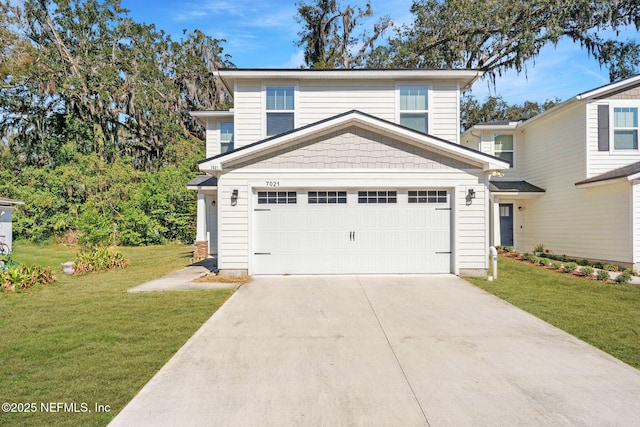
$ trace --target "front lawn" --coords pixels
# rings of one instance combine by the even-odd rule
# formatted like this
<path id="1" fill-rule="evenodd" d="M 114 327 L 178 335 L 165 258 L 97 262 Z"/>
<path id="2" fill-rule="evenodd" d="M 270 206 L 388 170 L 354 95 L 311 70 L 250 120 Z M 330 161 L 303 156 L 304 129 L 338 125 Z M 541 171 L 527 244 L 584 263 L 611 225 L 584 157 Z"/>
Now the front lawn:
<path id="1" fill-rule="evenodd" d="M 498 279 L 488 283 L 485 277 L 467 278 L 468 281 L 524 310 L 581 339 L 635 367 L 640 369 L 640 286 L 632 285 L 608 284 L 556 272 L 501 256 L 498 262 Z"/>
<path id="2" fill-rule="evenodd" d="M 0 402 L 15 402 L 13 409 L 37 409 L 29 413 L 15 413 L 0 411 L 0 425 L 106 425 L 140 389 L 220 306 L 232 294 L 232 290 L 216 290 L 177 292 L 127 293 L 127 289 L 190 264 L 190 247 L 179 245 L 133 248 L 119 248 L 131 262 L 127 269 L 76 276 L 62 275 L 60 263 L 74 260 L 76 250 L 57 245 L 40 247 L 19 242 L 14 245 L 14 259 L 23 264 L 52 265 L 59 280 L 51 285 L 36 287 L 16 293 L 0 293 Z M 96 404 L 101 406 L 102 412 L 96 412 Z"/>

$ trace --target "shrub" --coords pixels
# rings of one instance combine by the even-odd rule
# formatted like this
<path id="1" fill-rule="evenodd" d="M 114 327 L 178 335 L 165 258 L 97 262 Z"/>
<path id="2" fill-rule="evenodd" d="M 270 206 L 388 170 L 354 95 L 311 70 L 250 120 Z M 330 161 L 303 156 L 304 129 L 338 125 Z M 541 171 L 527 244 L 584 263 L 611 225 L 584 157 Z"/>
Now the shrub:
<path id="1" fill-rule="evenodd" d="M 524 259 L 531 262 L 535 264 L 537 260 L 537 257 L 534 255 L 529 253 L 525 253 L 523 256 Z"/>
<path id="2" fill-rule="evenodd" d="M 597 274 L 597 279 L 603 281 L 605 281 L 610 279 L 610 275 L 608 271 L 604 270 L 599 270 Z"/>
<path id="3" fill-rule="evenodd" d="M 577 266 L 577 264 L 572 262 L 567 262 L 569 263 L 564 264 L 563 271 L 566 273 L 572 273 L 576 270 Z"/>
<path id="4" fill-rule="evenodd" d="M 560 270 L 562 267 L 562 263 L 558 261 L 555 261 L 551 263 L 552 267 L 556 270 Z"/>
<path id="5" fill-rule="evenodd" d="M 544 245 L 542 243 L 538 243 L 538 244 L 534 246 L 533 251 L 534 252 L 543 252 L 544 250 Z"/>
<path id="6" fill-rule="evenodd" d="M 633 270 L 631 268 L 627 268 L 623 270 L 623 273 L 626 273 L 630 275 L 631 277 L 634 273 Z"/>
<path id="7" fill-rule="evenodd" d="M 5 291 L 14 292 L 16 288 L 21 289 L 29 288 L 37 284 L 49 284 L 56 280 L 51 271 L 50 267 L 28 266 L 20 266 L 8 270 L 0 271 L 0 290 Z"/>
<path id="8" fill-rule="evenodd" d="M 607 264 L 605 265 L 604 266 L 604 270 L 608 271 L 612 271 L 614 272 L 618 271 L 618 267 L 615 265 Z"/>
<path id="9" fill-rule="evenodd" d="M 548 258 L 544 257 L 541 257 L 539 260 L 539 264 L 543 266 L 548 266 L 551 262 Z"/>
<path id="10" fill-rule="evenodd" d="M 81 275 L 92 271 L 96 271 L 120 268 L 126 268 L 129 264 L 124 255 L 110 248 L 102 247 L 94 247 L 92 248 L 86 248 L 82 250 L 77 254 L 75 264 L 75 270 L 74 275 Z"/>
<path id="11" fill-rule="evenodd" d="M 589 266 L 590 264 L 589 260 L 585 259 L 582 259 L 578 261 L 578 264 L 581 266 Z"/>
<path id="12" fill-rule="evenodd" d="M 594 268 L 601 269 L 605 268 L 604 267 L 604 264 L 602 262 L 598 261 L 596 261 L 591 264 Z"/>
<path id="13" fill-rule="evenodd" d="M 627 273 L 621 273 L 616 277 L 615 281 L 620 284 L 626 284 L 630 282 L 631 280 L 631 275 Z"/>
<path id="14" fill-rule="evenodd" d="M 595 270 L 591 267 L 589 266 L 585 266 L 580 269 L 581 276 L 589 277 L 593 275 L 594 271 Z"/>

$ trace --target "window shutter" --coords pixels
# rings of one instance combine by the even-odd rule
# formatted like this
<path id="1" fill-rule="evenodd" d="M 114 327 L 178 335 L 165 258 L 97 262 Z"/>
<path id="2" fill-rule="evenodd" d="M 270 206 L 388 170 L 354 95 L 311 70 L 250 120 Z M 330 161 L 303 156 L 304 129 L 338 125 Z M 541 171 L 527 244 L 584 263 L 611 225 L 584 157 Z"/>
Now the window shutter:
<path id="1" fill-rule="evenodd" d="M 598 151 L 609 151 L 609 105 L 598 105 Z"/>

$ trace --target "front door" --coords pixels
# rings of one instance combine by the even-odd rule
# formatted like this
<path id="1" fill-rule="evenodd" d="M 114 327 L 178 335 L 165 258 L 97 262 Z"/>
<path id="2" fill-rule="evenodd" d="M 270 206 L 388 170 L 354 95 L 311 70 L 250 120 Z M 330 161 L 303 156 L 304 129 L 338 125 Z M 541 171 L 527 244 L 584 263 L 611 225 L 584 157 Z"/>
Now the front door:
<path id="1" fill-rule="evenodd" d="M 513 204 L 499 204 L 500 226 L 501 246 L 514 246 L 513 233 Z"/>

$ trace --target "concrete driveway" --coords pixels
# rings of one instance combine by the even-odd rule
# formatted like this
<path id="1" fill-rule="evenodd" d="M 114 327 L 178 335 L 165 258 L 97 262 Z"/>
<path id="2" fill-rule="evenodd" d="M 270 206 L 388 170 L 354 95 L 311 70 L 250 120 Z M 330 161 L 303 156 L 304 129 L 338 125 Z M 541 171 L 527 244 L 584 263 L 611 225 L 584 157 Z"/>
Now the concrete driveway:
<path id="1" fill-rule="evenodd" d="M 253 282 L 240 288 L 157 374 L 113 421 L 111 426 L 498 426 L 547 425 L 630 426 L 640 424 L 640 372 L 542 321 L 451 275 L 431 276 L 320 276 L 256 277 Z"/>

